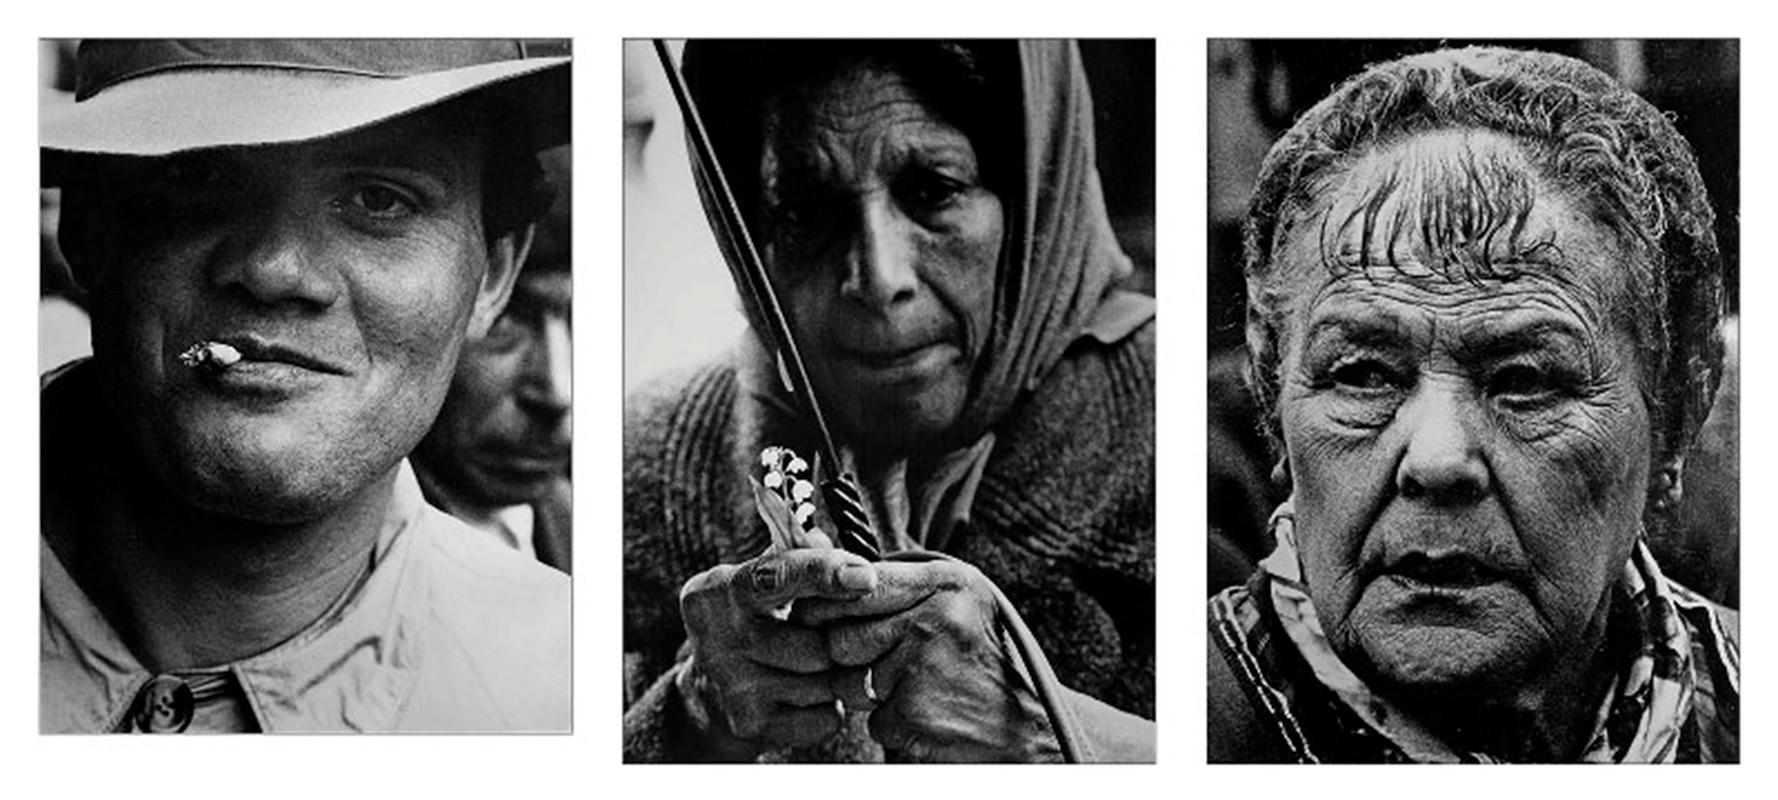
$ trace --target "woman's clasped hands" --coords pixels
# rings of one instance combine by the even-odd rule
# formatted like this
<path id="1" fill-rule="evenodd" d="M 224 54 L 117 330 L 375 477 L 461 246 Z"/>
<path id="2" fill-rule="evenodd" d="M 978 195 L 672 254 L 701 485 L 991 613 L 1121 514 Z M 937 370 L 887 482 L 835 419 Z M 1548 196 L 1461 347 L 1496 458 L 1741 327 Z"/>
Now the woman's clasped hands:
<path id="1" fill-rule="evenodd" d="M 690 579 L 680 594 L 690 656 L 677 679 L 693 718 L 726 751 L 753 754 L 768 748 L 813 745 L 838 733 L 846 710 L 868 712 L 870 736 L 885 748 L 913 761 L 1023 761 L 1059 759 L 1060 751 L 1031 681 L 1005 642 L 996 621 L 994 593 L 986 576 L 960 561 L 872 562 L 837 548 L 773 549 L 743 564 L 717 566 Z"/>

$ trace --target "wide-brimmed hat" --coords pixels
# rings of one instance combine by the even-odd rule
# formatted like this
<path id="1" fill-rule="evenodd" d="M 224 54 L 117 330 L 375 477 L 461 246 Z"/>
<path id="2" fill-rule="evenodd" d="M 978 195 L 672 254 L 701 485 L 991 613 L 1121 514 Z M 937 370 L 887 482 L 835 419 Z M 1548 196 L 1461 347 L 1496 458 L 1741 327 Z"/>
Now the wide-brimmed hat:
<path id="1" fill-rule="evenodd" d="M 569 141 L 569 74 L 566 42 L 499 40 L 246 39 L 224 40 L 98 40 L 82 41 L 75 61 L 75 92 L 71 101 L 45 103 L 40 116 L 40 145 L 46 154 L 157 156 L 204 148 L 294 143 L 341 134 L 474 93 L 499 97 L 503 125 L 521 126 L 534 147 L 543 148 Z"/>

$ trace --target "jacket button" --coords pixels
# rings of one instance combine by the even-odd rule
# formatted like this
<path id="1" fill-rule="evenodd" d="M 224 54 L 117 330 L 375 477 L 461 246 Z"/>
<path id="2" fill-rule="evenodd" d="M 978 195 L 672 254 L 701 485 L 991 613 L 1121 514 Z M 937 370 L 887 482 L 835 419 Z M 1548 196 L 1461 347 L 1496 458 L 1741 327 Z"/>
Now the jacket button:
<path id="1" fill-rule="evenodd" d="M 135 731 L 151 733 L 179 733 L 185 731 L 193 719 L 195 704 L 194 694 L 186 682 L 177 677 L 169 675 L 160 675 L 151 679 L 138 694 L 133 716 Z"/>

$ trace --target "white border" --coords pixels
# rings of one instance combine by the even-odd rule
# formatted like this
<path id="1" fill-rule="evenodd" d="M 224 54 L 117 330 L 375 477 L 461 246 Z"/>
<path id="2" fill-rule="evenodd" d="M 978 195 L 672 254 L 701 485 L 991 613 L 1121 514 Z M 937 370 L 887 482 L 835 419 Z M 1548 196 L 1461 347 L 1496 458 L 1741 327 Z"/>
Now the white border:
<path id="1" fill-rule="evenodd" d="M 576 733 L 573 737 L 221 738 L 199 743 L 128 737 L 37 737 L 36 593 L 37 457 L 34 435 L 6 449 L 0 483 L 22 510 L 0 569 L 0 730 L 8 796 L 96 796 L 407 797 L 521 796 L 555 790 L 572 796 L 685 797 L 699 791 L 743 798 L 903 798 L 933 789 L 942 797 L 1275 796 L 1325 798 L 1430 793 L 1443 797 L 1558 796 L 1565 793 L 1679 794 L 1703 799 L 1757 785 L 1770 745 L 1770 595 L 1759 578 L 1772 514 L 1749 502 L 1742 517 L 1746 654 L 1751 690 L 1743 714 L 1743 767 L 1728 769 L 1484 769 L 1207 767 L 1203 765 L 1204 351 L 1203 326 L 1205 38 L 1213 36 L 1742 36 L 1743 131 L 1765 132 L 1773 119 L 1771 37 L 1750 4 L 1692 0 L 1682 3 L 1619 2 L 1586 11 L 1544 1 L 1482 4 L 1285 2 L 1147 4 L 1114 0 L 964 4 L 955 0 L 868 2 L 722 2 L 699 0 L 549 4 L 516 0 L 399 5 L 325 0 L 257 4 L 237 1 L 201 3 L 59 2 L 9 6 L 8 46 L 0 49 L 6 82 L 5 215 L 13 259 L 2 280 L 14 313 L 1 315 L 0 400 L 17 431 L 36 431 L 34 278 L 29 182 L 35 176 L 36 37 L 95 35 L 485 35 L 498 32 L 575 38 L 577 152 L 579 392 Z M 1158 37 L 1158 277 L 1166 324 L 1160 347 L 1160 531 L 1160 766 L 1070 769 L 923 767 L 777 769 L 619 766 L 620 294 L 613 285 L 621 264 L 621 40 L 624 36 L 939 35 Z M 1743 305 L 1764 312 L 1773 300 L 1762 266 L 1772 262 L 1770 181 L 1778 175 L 1761 139 L 1744 136 L 1742 198 Z M 1771 387 L 1763 314 L 1743 319 L 1743 407 L 1758 410 Z M 1774 482 L 1761 457 L 1773 435 L 1757 412 L 1745 415 L 1743 484 L 1754 498 Z"/>

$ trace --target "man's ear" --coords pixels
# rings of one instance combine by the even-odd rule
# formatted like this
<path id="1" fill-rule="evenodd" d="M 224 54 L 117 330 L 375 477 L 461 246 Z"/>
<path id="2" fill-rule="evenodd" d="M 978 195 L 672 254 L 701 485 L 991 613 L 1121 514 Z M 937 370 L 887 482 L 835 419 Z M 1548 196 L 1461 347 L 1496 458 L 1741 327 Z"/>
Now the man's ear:
<path id="1" fill-rule="evenodd" d="M 493 240 L 489 245 L 487 267 L 477 293 L 467 332 L 470 339 L 483 338 L 508 304 L 519 272 L 529 254 L 535 235 L 536 225 L 529 225 Z"/>

